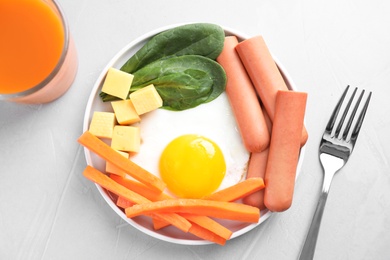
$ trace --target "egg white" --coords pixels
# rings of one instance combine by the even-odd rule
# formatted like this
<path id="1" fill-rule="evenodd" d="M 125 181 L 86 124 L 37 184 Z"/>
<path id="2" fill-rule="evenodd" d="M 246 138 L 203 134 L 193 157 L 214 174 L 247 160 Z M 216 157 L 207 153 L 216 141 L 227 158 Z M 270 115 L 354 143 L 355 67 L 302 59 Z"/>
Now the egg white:
<path id="1" fill-rule="evenodd" d="M 141 131 L 141 147 L 139 153 L 133 155 L 131 159 L 136 163 L 157 176 L 160 176 L 159 169 L 159 162 L 161 154 L 167 145 L 175 138 L 187 134 L 198 134 L 210 139 L 216 143 L 222 151 L 226 164 L 226 174 L 218 190 L 228 187 L 237 183 L 245 177 L 249 157 L 249 153 L 245 148 L 243 143 L 229 102 L 226 93 L 222 93 L 218 98 L 208 103 L 200 105 L 194 108 L 182 111 L 171 111 L 163 109 L 158 109 L 142 116 L 139 124 Z"/>

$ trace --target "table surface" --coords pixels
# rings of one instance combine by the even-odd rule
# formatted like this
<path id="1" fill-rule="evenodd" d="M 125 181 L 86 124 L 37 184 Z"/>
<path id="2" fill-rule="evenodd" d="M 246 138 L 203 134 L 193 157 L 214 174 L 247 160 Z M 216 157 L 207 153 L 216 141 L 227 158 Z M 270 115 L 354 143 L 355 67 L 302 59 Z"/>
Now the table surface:
<path id="1" fill-rule="evenodd" d="M 361 1 L 308 1 L 264 1 L 200 0 L 193 2 L 175 0 L 155 1 L 88 0 L 70 1 L 60 0 L 60 4 L 65 12 L 78 50 L 79 65 L 77 77 L 71 89 L 59 100 L 45 105 L 23 105 L 0 102 L 0 259 L 280 259 L 296 259 L 305 237 L 321 190 L 323 175 L 318 156 L 318 146 L 325 124 L 339 96 L 348 84 L 373 91 L 373 97 L 355 149 L 346 167 L 335 176 L 326 207 L 317 244 L 315 259 L 390 259 L 390 173 L 389 166 L 390 144 L 390 95 L 390 2 L 385 0 Z M 148 236 L 129 225 L 114 213 L 103 199 L 94 185 L 81 175 L 86 163 L 83 150 L 76 140 L 81 133 L 85 107 L 92 88 L 101 71 L 114 55 L 133 39 L 162 26 L 187 22 L 209 22 L 232 28 L 249 36 L 262 35 L 273 53 L 287 69 L 298 89 L 308 93 L 306 124 L 310 136 L 299 177 L 296 184 L 292 208 L 284 212 L 275 214 L 261 225 L 244 235 L 227 242 L 225 246 L 211 245 L 191 246 L 168 243 Z"/>

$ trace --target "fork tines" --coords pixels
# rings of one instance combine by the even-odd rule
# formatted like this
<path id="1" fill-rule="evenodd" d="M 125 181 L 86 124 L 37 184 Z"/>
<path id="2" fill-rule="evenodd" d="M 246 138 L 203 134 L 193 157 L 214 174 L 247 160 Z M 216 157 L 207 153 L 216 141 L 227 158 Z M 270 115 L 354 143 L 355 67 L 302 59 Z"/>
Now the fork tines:
<path id="1" fill-rule="evenodd" d="M 330 133 L 334 130 L 333 136 L 344 140 L 348 140 L 347 139 L 350 134 L 350 141 L 355 143 L 369 104 L 372 92 L 370 92 L 366 98 L 364 105 L 360 109 L 358 118 L 354 121 L 355 116 L 357 113 L 361 102 L 365 93 L 364 88 L 360 93 L 358 100 L 354 101 L 355 96 L 357 92 L 358 88 L 354 89 L 347 103 L 343 105 L 345 99 L 349 90 L 350 86 L 348 85 L 345 90 L 337 104 L 334 110 L 326 127 L 326 131 Z M 339 121 L 336 128 L 334 128 L 335 123 L 339 117 Z M 338 117 L 339 111 L 343 108 L 342 114 Z M 354 123 L 354 127 L 351 133 L 350 131 L 353 123 Z M 354 106 L 351 112 L 350 108 L 353 103 Z M 347 117 L 348 119 L 346 124 L 343 123 Z M 342 136 L 340 134 L 342 130 Z"/>

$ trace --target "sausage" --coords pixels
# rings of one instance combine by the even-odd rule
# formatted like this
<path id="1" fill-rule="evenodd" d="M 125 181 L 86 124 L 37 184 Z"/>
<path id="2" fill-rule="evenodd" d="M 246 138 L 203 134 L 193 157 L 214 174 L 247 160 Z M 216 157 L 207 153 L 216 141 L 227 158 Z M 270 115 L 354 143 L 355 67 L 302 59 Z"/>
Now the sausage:
<path id="1" fill-rule="evenodd" d="M 247 173 L 246 178 L 250 178 L 259 177 L 265 179 L 265 174 L 267 162 L 268 158 L 269 148 L 267 148 L 261 152 L 257 153 L 251 153 L 249 161 Z M 264 204 L 264 188 L 247 196 L 243 199 L 243 203 L 249 205 L 259 208 L 260 210 L 264 210 L 266 208 Z M 272 123 L 267 113 L 263 109 L 263 113 L 268 130 L 272 137 Z"/>
<path id="2" fill-rule="evenodd" d="M 265 205 L 270 211 L 279 212 L 286 210 L 291 207 L 295 183 L 296 172 L 299 156 L 302 133 L 303 123 L 306 105 L 307 93 L 291 91 L 278 91 L 276 96 L 275 111 L 275 115 L 273 123 L 271 139 L 265 175 L 265 188 L 264 201 Z"/>
<path id="3" fill-rule="evenodd" d="M 270 136 L 266 126 L 262 111 L 256 92 L 246 71 L 238 55 L 235 50 L 235 46 L 239 43 L 237 39 L 234 35 L 225 37 L 224 47 L 217 60 L 224 69 L 226 73 L 227 79 L 226 92 L 234 114 L 244 145 L 249 152 L 260 152 L 267 148 L 270 140 Z"/>
<path id="4" fill-rule="evenodd" d="M 256 36 L 241 42 L 236 46 L 236 50 L 263 104 L 272 121 L 274 120 L 276 94 L 278 90 L 288 90 L 287 86 L 265 42 L 262 36 Z M 304 126 L 302 132 L 301 147 L 305 144 L 308 138 L 308 133 Z"/>

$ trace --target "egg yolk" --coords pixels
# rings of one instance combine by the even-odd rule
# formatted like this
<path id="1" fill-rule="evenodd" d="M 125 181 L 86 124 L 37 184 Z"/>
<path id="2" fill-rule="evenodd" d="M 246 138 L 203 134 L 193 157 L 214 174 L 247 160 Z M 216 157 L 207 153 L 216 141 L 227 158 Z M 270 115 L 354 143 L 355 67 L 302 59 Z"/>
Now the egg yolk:
<path id="1" fill-rule="evenodd" d="M 177 196 L 183 198 L 201 198 L 210 194 L 218 188 L 224 178 L 226 170 L 226 164 L 221 149 L 212 141 L 204 137 L 197 135 L 184 135 L 175 139 L 168 144 L 161 156 L 159 166 L 161 177 L 166 184 L 169 190 Z"/>

